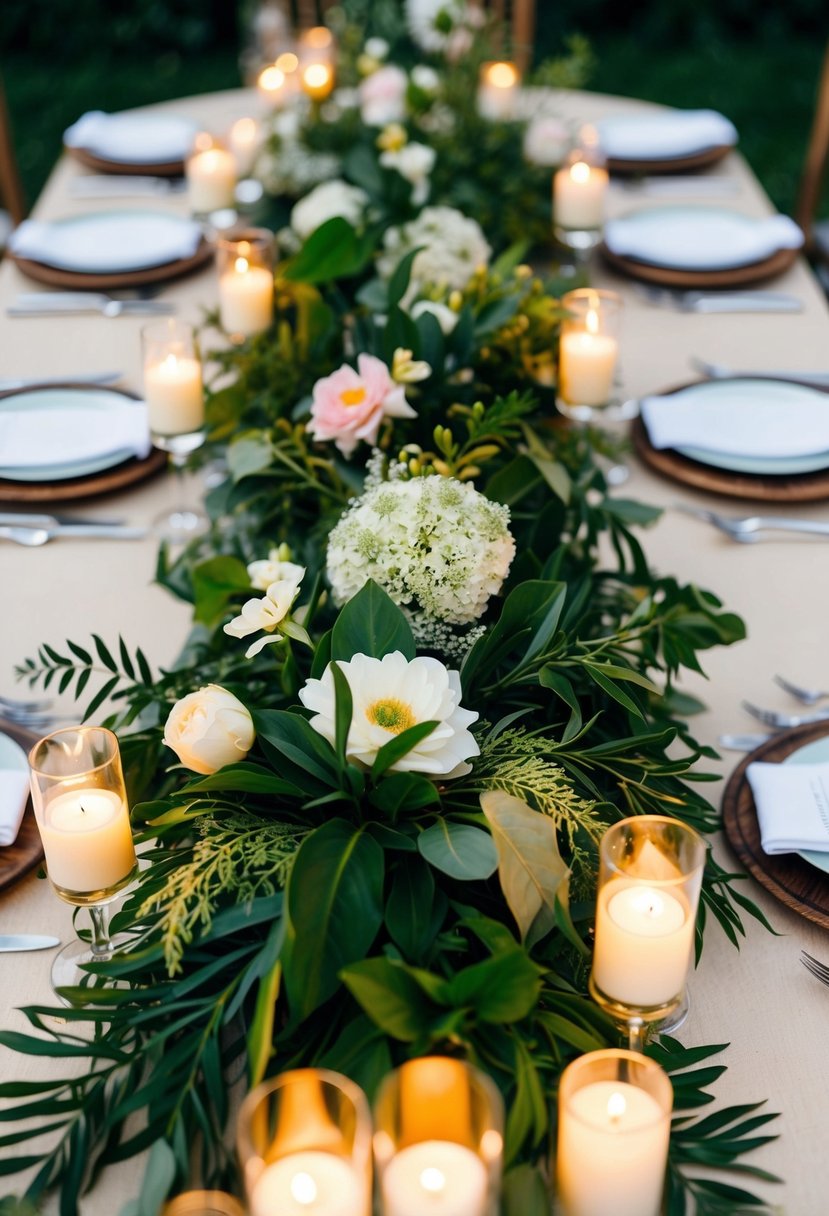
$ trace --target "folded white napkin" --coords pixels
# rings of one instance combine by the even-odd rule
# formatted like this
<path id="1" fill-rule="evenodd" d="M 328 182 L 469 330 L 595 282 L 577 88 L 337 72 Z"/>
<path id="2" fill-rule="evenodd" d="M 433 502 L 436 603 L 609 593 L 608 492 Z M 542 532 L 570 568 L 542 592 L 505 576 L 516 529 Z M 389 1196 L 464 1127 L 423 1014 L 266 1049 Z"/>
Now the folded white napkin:
<path id="1" fill-rule="evenodd" d="M 747 767 L 747 776 L 754 799 L 761 831 L 762 846 L 767 855 L 805 850 L 829 853 L 829 763 L 805 764 L 779 764 L 755 762 Z"/>
<path id="2" fill-rule="evenodd" d="M 763 219 L 753 219 L 740 213 L 716 208 L 692 207 L 661 207 L 638 212 L 628 217 L 609 221 L 605 228 L 604 240 L 611 252 L 655 265 L 676 269 L 701 270 L 726 269 L 749 265 L 764 260 L 780 250 L 801 248 L 804 239 L 801 229 L 787 216 L 779 215 Z"/>
<path id="3" fill-rule="evenodd" d="M 196 130 L 195 125 L 180 117 L 155 115 L 151 116 L 126 113 L 107 114 L 98 110 L 85 114 L 64 132 L 64 142 L 68 147 L 84 149 L 104 159 L 136 164 L 149 163 L 167 164 L 185 159 L 191 149 Z"/>
<path id="4" fill-rule="evenodd" d="M 744 380 L 731 382 L 707 382 L 689 387 L 671 395 L 645 397 L 640 402 L 641 415 L 651 443 L 656 449 L 692 447 L 727 455 L 781 458 L 810 455 L 829 451 L 829 395 L 803 386 L 767 381 Z"/>
<path id="5" fill-rule="evenodd" d="M 2 769 L 0 773 L 0 846 L 4 847 L 13 844 L 17 836 L 24 813 L 29 792 L 29 780 L 27 771 Z"/>
<path id="6" fill-rule="evenodd" d="M 644 116 L 619 116 L 602 120 L 597 123 L 603 150 L 608 157 L 620 159 L 655 159 L 691 155 L 713 147 L 732 146 L 737 143 L 737 130 L 731 122 L 721 114 L 712 110 L 672 111 Z"/>
<path id="7" fill-rule="evenodd" d="M 73 221 L 41 222 L 26 219 L 13 233 L 9 241 L 9 248 L 14 255 L 38 261 L 55 268 L 81 273 L 117 273 L 159 266 L 194 255 L 202 238 L 200 226 L 189 220 L 160 213 L 143 211 L 89 214 Z"/>
<path id="8" fill-rule="evenodd" d="M 151 446 L 146 405 L 142 402 L 123 403 L 122 397 L 106 409 L 77 405 L 47 411 L 22 408 L 0 412 L 0 468 L 10 470 L 36 467 L 65 466 L 122 452 L 127 456 L 147 457 Z"/>

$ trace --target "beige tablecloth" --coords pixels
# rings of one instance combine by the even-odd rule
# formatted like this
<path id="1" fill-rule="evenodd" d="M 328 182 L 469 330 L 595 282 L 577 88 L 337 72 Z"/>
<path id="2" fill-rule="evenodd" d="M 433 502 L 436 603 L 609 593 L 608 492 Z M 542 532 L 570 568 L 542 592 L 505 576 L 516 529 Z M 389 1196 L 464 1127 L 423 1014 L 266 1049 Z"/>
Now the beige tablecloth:
<path id="1" fill-rule="evenodd" d="M 829 1206 L 829 1156 L 826 1151 L 829 994 L 798 962 L 802 948 L 829 962 L 829 935 L 789 913 L 750 882 L 747 887 L 781 934 L 775 938 L 748 921 L 746 942 L 738 954 L 712 923 L 701 965 L 692 981 L 692 1014 L 680 1036 L 688 1043 L 730 1042 L 727 1073 L 715 1088 L 719 1104 L 763 1099 L 782 1114 L 779 1141 L 755 1154 L 756 1163 L 783 1176 L 783 1185 L 764 1189 L 791 1216 L 822 1216 Z M 770 681 L 776 671 L 802 683 L 827 686 L 826 605 L 829 600 L 829 549 L 824 541 L 786 539 L 754 546 L 737 546 L 701 522 L 669 510 L 644 540 L 653 567 L 712 589 L 748 621 L 748 641 L 704 657 L 709 680 L 690 679 L 685 684 L 711 707 L 694 725 L 699 737 L 714 744 L 720 732 L 756 729 L 740 707 L 741 698 L 785 708 L 790 702 Z M 13 692 L 13 666 L 45 641 L 59 645 L 68 637 L 81 642 L 93 631 L 112 640 L 120 631 L 130 645 L 141 644 L 154 664 L 172 660 L 188 626 L 188 609 L 153 584 L 155 544 L 148 542 L 60 541 L 36 551 L 5 545 L 0 551 L 3 597 L 0 637 L 0 693 Z M 623 392 L 631 397 L 692 380 L 691 354 L 741 367 L 829 368 L 829 318 L 824 298 L 805 264 L 799 263 L 774 285 L 802 297 L 802 315 L 703 317 L 646 306 L 622 280 L 598 268 L 596 279 L 623 292 L 626 304 L 623 340 Z M 4 310 L 16 293 L 34 288 L 12 265 L 0 266 L 0 376 L 65 375 L 119 367 L 128 386 L 139 388 L 139 319 L 9 319 Z M 32 875 L 0 898 L 0 930 L 70 933 L 70 912 Z M 25 1028 L 16 1005 L 48 999 L 49 954 L 0 955 L 0 1027 Z M 114 498 L 83 503 L 84 514 L 141 522 L 172 503 L 172 489 L 164 477 Z M 65 157 L 58 165 L 36 210 L 41 219 L 137 205 L 126 201 L 99 204 L 69 199 L 67 185 L 80 170 Z M 166 107 L 217 129 L 255 108 L 253 96 L 240 91 L 186 100 Z M 663 506 L 682 503 L 715 506 L 706 496 L 663 481 L 635 463 L 624 494 Z M 132 1162 L 109 1172 L 83 1205 L 89 1216 L 110 1216 L 133 1193 L 140 1170 Z M 726 203 L 754 216 L 769 213 L 770 204 L 740 156 L 734 153 L 712 173 L 735 182 L 739 193 Z M 216 302 L 215 275 L 210 269 L 166 289 L 184 318 L 198 320 L 201 307 Z M 564 94 L 554 99 L 561 114 L 588 118 L 637 109 L 640 103 L 594 95 Z M 0 1078 L 31 1077 L 42 1069 L 35 1061 L 2 1052 Z M 622 214 L 647 201 L 614 183 L 609 201 L 613 214 Z M 789 509 L 798 516 L 829 520 L 829 505 Z M 152 204 L 162 211 L 185 213 L 185 201 L 171 197 Z M 720 768 L 727 775 L 736 759 L 727 752 Z"/>

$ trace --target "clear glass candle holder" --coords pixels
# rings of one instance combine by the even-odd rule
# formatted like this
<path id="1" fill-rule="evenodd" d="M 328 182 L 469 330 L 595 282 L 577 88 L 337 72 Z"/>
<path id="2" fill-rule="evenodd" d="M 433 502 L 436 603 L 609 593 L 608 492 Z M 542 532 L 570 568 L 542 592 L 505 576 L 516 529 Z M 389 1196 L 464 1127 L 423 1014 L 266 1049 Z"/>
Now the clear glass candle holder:
<path id="1" fill-rule="evenodd" d="M 333 66 L 336 56 L 336 43 L 333 32 L 327 26 L 314 26 L 300 31 L 297 42 L 297 50 L 301 68 L 313 63 L 325 63 Z"/>
<path id="2" fill-rule="evenodd" d="M 161 1216 L 246 1216 L 244 1207 L 234 1196 L 226 1192 L 211 1190 L 193 1190 L 183 1192 L 167 1202 L 161 1210 Z"/>
<path id="3" fill-rule="evenodd" d="M 705 841 L 694 829 L 670 817 L 643 815 L 623 820 L 610 828 L 601 839 L 594 950 L 589 990 L 595 1001 L 629 1033 L 631 1046 L 641 1048 L 645 1030 L 659 1023 L 664 1031 L 669 1020 L 682 1006 L 686 981 L 693 957 L 696 917 L 707 851 Z"/>
<path id="4" fill-rule="evenodd" d="M 280 109 L 291 103 L 297 95 L 299 87 L 299 58 L 294 50 L 284 50 L 273 62 L 264 66 L 257 77 L 256 88 L 258 96 L 266 111 Z"/>
<path id="5" fill-rule="evenodd" d="M 59 898 L 74 906 L 88 908 L 92 922 L 91 947 L 75 940 L 57 955 L 53 963 L 52 982 L 55 989 L 93 985 L 98 981 L 81 968 L 90 963 L 109 960 L 115 947 L 109 932 L 107 906 L 133 881 L 138 870 L 117 737 L 109 729 L 93 726 L 80 726 L 59 730 L 36 743 L 28 754 L 34 811 L 43 846 L 48 876 Z"/>
<path id="6" fill-rule="evenodd" d="M 219 299 L 221 324 L 232 340 L 240 342 L 269 328 L 273 318 L 274 284 L 274 235 L 267 229 L 233 230 L 216 241 L 216 256 L 219 279 Z"/>
<path id="7" fill-rule="evenodd" d="M 559 362 L 557 408 L 563 415 L 579 422 L 589 422 L 599 419 L 610 421 L 631 417 L 636 410 L 636 403 L 620 401 L 614 386 L 619 357 L 621 320 L 623 308 L 622 298 L 615 292 L 590 288 L 580 288 L 564 294 L 561 303 L 567 314 L 561 324 L 559 347 Z"/>
<path id="8" fill-rule="evenodd" d="M 191 152 L 185 162 L 188 202 L 193 215 L 201 217 L 233 207 L 238 173 L 237 160 L 233 153 L 221 140 L 207 132 L 200 132 L 195 137 Z"/>
<path id="9" fill-rule="evenodd" d="M 502 1164 L 504 1115 L 502 1097 L 491 1079 L 465 1062 L 445 1057 L 427 1057 L 407 1062 L 383 1081 L 374 1103 L 374 1148 L 381 1216 L 450 1216 L 457 1212 L 467 1216 L 495 1216 L 499 1209 Z"/>
<path id="10" fill-rule="evenodd" d="M 306 1069 L 287 1072 L 258 1086 L 244 1100 L 238 1118 L 237 1146 L 250 1216 L 371 1216 L 371 1120 L 367 1099 L 357 1085 L 339 1074 L 325 1070 Z"/>
<path id="11" fill-rule="evenodd" d="M 262 126 L 255 117 L 249 115 L 237 118 L 227 132 L 227 145 L 235 159 L 238 179 L 246 179 L 251 172 L 262 144 L 263 135 Z"/>
<path id="12" fill-rule="evenodd" d="M 609 179 L 605 158 L 600 146 L 596 129 L 592 127 L 583 127 L 578 140 L 553 178 L 553 214 L 554 236 L 561 245 L 579 255 L 586 254 L 601 242 L 605 218 L 605 205 Z"/>
<path id="13" fill-rule="evenodd" d="M 622 1050 L 605 1050 L 587 1054 L 572 1062 L 563 1072 L 559 1085 L 556 1166 L 557 1216 L 660 1216 L 669 1142 L 673 1092 L 669 1078 L 657 1063 L 639 1054 Z"/>
<path id="14" fill-rule="evenodd" d="M 512 61 L 490 61 L 482 64 L 480 69 L 477 99 L 478 112 L 484 118 L 490 121 L 511 121 L 517 117 L 517 101 L 521 83 L 521 73 Z"/>

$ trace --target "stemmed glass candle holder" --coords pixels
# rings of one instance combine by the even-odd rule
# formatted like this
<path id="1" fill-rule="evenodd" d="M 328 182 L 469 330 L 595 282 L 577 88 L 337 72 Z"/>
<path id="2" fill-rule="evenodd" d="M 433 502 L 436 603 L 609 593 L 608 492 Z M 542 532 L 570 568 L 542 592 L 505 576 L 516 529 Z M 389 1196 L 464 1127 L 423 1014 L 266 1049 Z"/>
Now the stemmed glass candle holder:
<path id="1" fill-rule="evenodd" d="M 482 64 L 480 69 L 477 102 L 478 111 L 483 118 L 492 121 L 510 121 L 516 117 L 516 105 L 521 82 L 521 75 L 516 65 L 509 61 L 492 61 Z"/>
<path id="2" fill-rule="evenodd" d="M 635 403 L 620 401 L 614 394 L 614 381 L 619 355 L 619 339 L 623 302 L 618 293 L 581 287 L 562 296 L 562 306 L 568 312 L 561 324 L 557 407 L 562 414 L 576 421 L 589 422 L 599 418 L 610 421 L 630 417 L 635 410 Z"/>
<path id="3" fill-rule="evenodd" d="M 208 132 L 201 132 L 195 136 L 193 148 L 185 164 L 188 198 L 191 211 L 195 216 L 206 216 L 213 212 L 233 207 L 238 171 L 236 156 Z"/>
<path id="4" fill-rule="evenodd" d="M 609 182 L 609 177 L 595 128 L 587 127 L 582 129 L 578 144 L 570 152 L 565 162 L 553 177 L 553 218 L 555 239 L 562 245 L 578 254 L 586 254 L 601 241 L 605 217 L 605 200 Z"/>
<path id="5" fill-rule="evenodd" d="M 70 944 L 55 957 L 51 980 L 55 989 L 91 984 L 90 974 L 80 969 L 85 964 L 110 959 L 113 947 L 108 925 L 107 905 L 132 881 L 138 869 L 117 739 L 111 731 L 101 727 L 81 726 L 59 730 L 36 743 L 29 754 L 33 805 L 45 855 L 48 876 L 58 896 L 71 905 L 88 908 L 92 922 L 91 948 L 79 940 Z"/>
<path id="6" fill-rule="evenodd" d="M 658 1064 L 642 1055 L 619 1049 L 593 1052 L 576 1059 L 564 1070 L 559 1085 L 556 1172 L 559 1216 L 660 1216 L 668 1152 L 673 1094 L 670 1081 Z"/>
<path id="7" fill-rule="evenodd" d="M 288 1072 L 258 1086 L 245 1099 L 239 1113 L 237 1144 L 250 1216 L 371 1216 L 371 1121 L 367 1100 L 361 1090 L 344 1076 L 324 1070 L 307 1069 Z"/>
<path id="8" fill-rule="evenodd" d="M 706 856 L 705 842 L 695 830 L 670 817 L 643 815 L 623 820 L 609 828 L 601 840 L 593 964 L 589 991 L 598 1004 L 628 1032 L 631 1047 L 641 1048 L 647 1028 L 659 1022 L 663 1030 L 681 1006 L 693 954 L 696 916 Z"/>
<path id="9" fill-rule="evenodd" d="M 274 283 L 274 245 L 272 233 L 265 229 L 252 229 L 229 234 L 216 242 L 219 279 L 220 314 L 222 327 L 237 342 L 268 329 L 273 317 Z"/>
<path id="10" fill-rule="evenodd" d="M 298 42 L 298 51 L 301 89 L 311 100 L 320 102 L 330 95 L 335 85 L 335 41 L 332 33 L 326 26 L 316 26 L 301 32 Z"/>
<path id="11" fill-rule="evenodd" d="M 502 1165 L 504 1107 L 499 1091 L 489 1078 L 463 1061 L 442 1057 L 427 1057 L 407 1062 L 382 1083 L 374 1105 L 374 1150 L 378 1178 L 381 1216 L 493 1216 L 498 1210 Z"/>
<path id="12" fill-rule="evenodd" d="M 173 318 L 148 324 L 142 331 L 144 390 L 152 439 L 156 447 L 168 452 L 175 473 L 180 499 L 184 498 L 184 469 L 189 455 L 204 443 L 205 435 L 205 413 L 201 363 L 197 353 L 193 326 Z M 209 521 L 201 511 L 181 505 L 156 521 L 156 526 L 163 538 L 176 542 L 185 541 L 205 530 Z"/>

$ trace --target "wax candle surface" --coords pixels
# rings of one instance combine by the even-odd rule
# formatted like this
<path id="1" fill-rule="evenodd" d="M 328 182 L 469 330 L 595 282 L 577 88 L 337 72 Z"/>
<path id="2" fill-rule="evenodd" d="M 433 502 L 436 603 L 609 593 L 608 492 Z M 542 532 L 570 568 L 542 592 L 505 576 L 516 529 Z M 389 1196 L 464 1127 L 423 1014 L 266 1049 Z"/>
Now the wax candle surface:
<path id="1" fill-rule="evenodd" d="M 250 1216 L 364 1216 L 368 1202 L 365 1185 L 349 1161 L 329 1153 L 310 1150 L 289 1155 L 268 1166 L 253 1185 L 250 1195 Z"/>
<path id="2" fill-rule="evenodd" d="M 253 117 L 243 117 L 234 122 L 230 130 L 228 138 L 230 149 L 236 161 L 236 165 L 239 176 L 244 176 L 250 172 L 254 162 L 260 139 L 260 130 L 258 122 Z"/>
<path id="3" fill-rule="evenodd" d="M 220 311 L 222 326 L 228 333 L 241 335 L 246 337 L 266 330 L 270 325 L 273 313 L 274 280 L 272 272 L 263 267 L 250 265 L 246 258 L 237 257 L 227 271 L 221 275 L 219 283 Z"/>
<path id="4" fill-rule="evenodd" d="M 554 177 L 554 222 L 562 228 L 578 230 L 589 230 L 599 228 L 603 225 L 605 199 L 609 178 L 605 168 L 590 165 L 585 161 L 577 161 L 558 170 Z"/>
<path id="5" fill-rule="evenodd" d="M 681 995 L 692 956 L 694 924 L 686 897 L 678 887 L 667 889 L 657 883 L 650 887 L 644 882 L 620 878 L 612 880 L 601 889 L 597 903 L 596 934 L 593 964 L 593 981 L 603 994 L 624 1005 L 646 1008 L 668 1004 Z"/>
<path id="6" fill-rule="evenodd" d="M 332 92 L 334 85 L 334 76 L 332 68 L 327 63 L 318 62 L 309 64 L 302 72 L 302 88 L 306 95 L 317 101 L 322 101 Z"/>
<path id="7" fill-rule="evenodd" d="M 87 893 L 105 890 L 116 886 L 130 874 L 137 863 L 127 808 L 117 793 L 96 787 L 91 788 L 70 790 L 51 799 L 44 807 L 40 829 L 49 877 L 56 886 L 70 892 Z"/>
<path id="8" fill-rule="evenodd" d="M 606 405 L 611 400 L 613 382 L 618 355 L 618 343 L 616 339 L 604 334 L 577 331 L 562 334 L 560 341 L 559 393 L 564 402 L 575 405 L 596 406 Z"/>
<path id="9" fill-rule="evenodd" d="M 193 212 L 204 213 L 229 207 L 233 205 L 237 174 L 237 163 L 233 154 L 225 149 L 214 147 L 196 153 L 186 162 L 186 173 L 189 203 Z"/>
<path id="10" fill-rule="evenodd" d="M 429 1140 L 402 1149 L 389 1162 L 382 1175 L 382 1216 L 484 1216 L 487 1211 L 488 1174 L 485 1166 L 478 1156 L 469 1149 L 453 1142 Z"/>
<path id="11" fill-rule="evenodd" d="M 557 1158 L 557 1185 L 563 1216 L 659 1216 L 668 1148 L 670 1117 L 650 1094 L 636 1086 L 618 1081 L 597 1081 L 576 1091 L 560 1111 Z"/>
<path id="12" fill-rule="evenodd" d="M 200 430 L 204 422 L 204 403 L 201 366 L 198 360 L 188 357 L 181 357 L 171 353 L 156 363 L 146 364 L 144 371 L 144 388 L 150 431 L 161 436 L 192 433 Z"/>
<path id="13" fill-rule="evenodd" d="M 514 115 L 519 79 L 518 71 L 512 63 L 505 61 L 486 64 L 481 69 L 478 97 L 478 108 L 481 115 L 489 120 L 509 120 Z"/>

